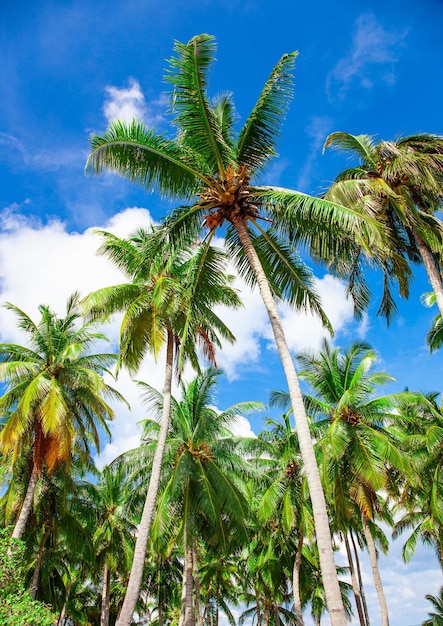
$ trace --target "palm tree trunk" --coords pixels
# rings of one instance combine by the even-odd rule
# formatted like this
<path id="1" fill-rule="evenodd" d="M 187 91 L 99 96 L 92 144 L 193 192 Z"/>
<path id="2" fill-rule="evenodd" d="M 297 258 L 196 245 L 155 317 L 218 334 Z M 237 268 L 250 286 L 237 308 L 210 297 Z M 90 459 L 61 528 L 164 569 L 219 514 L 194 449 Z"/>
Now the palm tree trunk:
<path id="1" fill-rule="evenodd" d="M 273 603 L 272 608 L 274 616 L 275 626 L 280 626 L 281 622 L 278 610 L 277 602 Z"/>
<path id="2" fill-rule="evenodd" d="M 365 617 L 366 625 L 370 626 L 370 621 L 369 614 L 367 606 L 362 577 L 359 557 L 356 544 L 354 538 L 352 531 L 350 531 L 350 536 L 353 548 L 354 555 L 355 559 L 358 582 L 359 586 L 362 605 Z"/>
<path id="3" fill-rule="evenodd" d="M 299 531 L 299 536 L 296 556 L 294 561 L 293 572 L 293 577 L 292 584 L 293 590 L 294 610 L 296 617 L 296 626 L 304 626 L 304 622 L 302 614 L 302 607 L 300 593 L 300 573 L 302 553 L 303 541 L 303 534 Z"/>
<path id="4" fill-rule="evenodd" d="M 197 540 L 193 539 L 192 546 L 193 568 L 193 575 L 195 590 L 195 609 L 197 621 L 197 626 L 203 626 L 203 618 L 201 612 L 201 603 L 200 586 L 198 566 L 198 557 L 197 552 L 196 541 Z"/>
<path id="5" fill-rule="evenodd" d="M 184 544 L 184 554 L 185 552 L 183 571 L 183 579 L 182 596 L 180 617 L 178 626 L 195 626 L 195 621 L 193 595 L 193 578 L 192 573 L 193 565 L 192 546 L 187 546 L 186 535 L 186 527 L 183 535 L 185 535 Z"/>
<path id="6" fill-rule="evenodd" d="M 352 554 L 348 539 L 347 532 L 344 532 L 343 534 L 345 546 L 347 554 L 351 579 L 352 586 L 358 615 L 361 626 L 366 626 L 366 623 L 363 611 L 360 594 L 360 590 L 357 579 L 353 561 Z"/>
<path id="7" fill-rule="evenodd" d="M 443 320 L 443 284 L 441 275 L 436 265 L 431 252 L 427 244 L 422 239 L 415 228 L 411 228 L 415 240 L 418 246 L 428 278 L 430 284 L 435 294 L 437 304 L 440 314 Z"/>
<path id="8" fill-rule="evenodd" d="M 141 519 L 139 526 L 130 576 L 122 608 L 116 626 L 130 626 L 137 601 L 139 596 L 144 567 L 147 544 L 153 517 L 160 480 L 160 476 L 166 441 L 169 428 L 174 354 L 174 344 L 172 331 L 168 330 L 167 337 L 167 347 L 163 401 L 162 420 L 154 456 L 148 490 Z"/>
<path id="9" fill-rule="evenodd" d="M 368 519 L 364 513 L 362 513 L 362 524 L 370 559 L 374 582 L 379 601 L 381 616 L 381 626 L 389 626 L 389 618 L 386 600 L 378 566 L 375 544 L 368 523 Z"/>
<path id="10" fill-rule="evenodd" d="M 57 626 L 65 626 L 66 613 L 67 609 L 67 604 L 70 596 L 70 592 L 72 584 L 72 581 L 69 581 L 68 585 L 67 585 L 64 603 L 57 622 Z"/>
<path id="11" fill-rule="evenodd" d="M 36 558 L 33 574 L 30 586 L 30 596 L 32 600 L 35 600 L 37 592 L 38 586 L 38 582 L 41 565 L 43 553 L 46 541 L 49 535 L 50 531 L 49 525 L 47 526 L 41 539 Z"/>
<path id="12" fill-rule="evenodd" d="M 20 513 L 13 530 L 12 537 L 14 539 L 21 539 L 23 535 L 30 514 L 32 509 L 35 490 L 38 479 L 38 472 L 34 463 L 29 481 L 26 494 L 23 503 Z"/>
<path id="13" fill-rule="evenodd" d="M 102 598 L 101 605 L 100 626 L 109 626 L 110 610 L 110 570 L 107 564 L 105 564 L 103 573 L 103 577 Z"/>
<path id="14" fill-rule="evenodd" d="M 287 381 L 302 456 L 311 498 L 320 563 L 327 604 L 332 626 L 346 626 L 347 621 L 339 586 L 332 548 L 332 539 L 329 526 L 327 508 L 315 455 L 307 417 L 295 368 L 287 343 L 274 299 L 264 271 L 252 243 L 247 227 L 246 221 L 240 217 L 234 217 L 232 222 L 236 230 L 256 279 L 265 306 L 267 311 Z"/>

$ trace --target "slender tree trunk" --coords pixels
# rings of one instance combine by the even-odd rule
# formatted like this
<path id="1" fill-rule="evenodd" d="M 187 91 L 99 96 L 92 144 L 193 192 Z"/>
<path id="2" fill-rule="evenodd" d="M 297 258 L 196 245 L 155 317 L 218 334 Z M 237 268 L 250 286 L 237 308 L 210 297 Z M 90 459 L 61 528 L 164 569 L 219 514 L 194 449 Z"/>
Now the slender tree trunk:
<path id="1" fill-rule="evenodd" d="M 193 596 L 193 577 L 192 573 L 193 567 L 192 545 L 189 547 L 186 537 L 186 527 L 184 533 L 184 558 L 183 581 L 181 607 L 179 622 L 178 626 L 195 626 L 195 620 Z"/>
<path id="2" fill-rule="evenodd" d="M 272 608 L 274 616 L 275 624 L 275 626 L 280 626 L 281 623 L 279 614 L 278 609 L 277 603 L 273 603 Z"/>
<path id="3" fill-rule="evenodd" d="M 270 609 L 269 606 L 267 599 L 265 602 L 266 602 L 264 610 L 264 626 L 269 626 Z"/>
<path id="4" fill-rule="evenodd" d="M 373 578 L 379 601 L 381 616 L 381 626 L 389 626 L 389 618 L 387 605 L 379 570 L 375 545 L 368 523 L 368 519 L 364 513 L 362 513 L 362 522 L 364 534 L 369 553 Z"/>
<path id="5" fill-rule="evenodd" d="M 362 607 L 360 590 L 357 579 L 353 561 L 351 549 L 349 543 L 348 537 L 346 532 L 343 533 L 345 546 L 347 554 L 350 572 L 353 591 L 358 615 L 361 626 L 366 626 L 366 623 Z"/>
<path id="6" fill-rule="evenodd" d="M 427 244 L 422 239 L 415 228 L 411 228 L 412 232 L 419 249 L 428 278 L 430 284 L 435 294 L 437 304 L 440 314 L 443 320 L 443 284 L 441 275 L 436 265 L 431 252 Z"/>
<path id="7" fill-rule="evenodd" d="M 267 279 L 251 240 L 245 220 L 239 217 L 232 222 L 236 229 L 255 277 L 265 306 L 268 313 L 276 344 L 286 377 L 294 415 L 301 453 L 308 483 L 313 512 L 317 543 L 319 552 L 320 564 L 327 605 L 331 621 L 331 626 L 346 626 L 347 621 L 339 586 L 332 548 L 332 539 L 329 526 L 327 508 L 315 455 L 307 417 L 295 368 L 287 343 L 274 299 Z"/>
<path id="8" fill-rule="evenodd" d="M 101 605 L 100 626 L 109 626 L 110 610 L 110 585 L 111 573 L 107 564 L 105 564 L 103 574 L 103 583 L 101 601 Z"/>
<path id="9" fill-rule="evenodd" d="M 257 611 L 257 626 L 261 626 L 262 624 L 262 614 L 260 606 L 260 597 L 257 587 L 255 590 L 255 595 Z"/>
<path id="10" fill-rule="evenodd" d="M 66 595 L 64 603 L 57 622 L 57 626 L 65 626 L 65 621 L 67 608 L 67 604 L 70 596 L 70 592 L 72 583 L 70 580 L 66 589 Z"/>
<path id="11" fill-rule="evenodd" d="M 293 590 L 294 610 L 296 617 L 296 626 L 304 626 L 302 611 L 302 607 L 300 593 L 300 573 L 302 553 L 303 541 L 303 535 L 300 531 L 299 535 L 296 556 L 294 561 L 292 583 Z"/>
<path id="12" fill-rule="evenodd" d="M 219 594 L 220 596 L 220 589 L 218 585 L 217 587 L 216 599 L 215 610 L 215 621 L 214 626 L 219 626 L 220 604 L 220 599 Z"/>
<path id="13" fill-rule="evenodd" d="M 12 537 L 14 539 L 21 539 L 22 537 L 33 506 L 33 500 L 36 486 L 38 479 L 38 472 L 34 463 L 29 481 L 26 494 L 23 503 L 20 513 L 13 530 Z"/>
<path id="14" fill-rule="evenodd" d="M 37 553 L 36 558 L 33 574 L 30 586 L 30 596 L 32 600 L 35 600 L 37 592 L 38 586 L 38 582 L 41 565 L 43 553 L 47 538 L 49 537 L 50 528 L 47 526 L 42 537 Z"/>
<path id="15" fill-rule="evenodd" d="M 139 596 L 145 561 L 146 550 L 155 507 L 160 480 L 161 469 L 170 420 L 171 395 L 174 357 L 174 344 L 172 331 L 168 330 L 164 390 L 163 408 L 161 425 L 153 461 L 149 485 L 141 520 L 139 525 L 132 566 L 125 597 L 116 626 L 130 626 L 137 601 Z"/>
<path id="16" fill-rule="evenodd" d="M 370 621 L 368 609 L 364 590 L 363 581 L 361 572 L 359 556 L 357 548 L 352 531 L 350 531 L 350 536 L 353 548 L 355 559 L 356 568 L 359 586 L 361 597 L 362 605 L 365 617 L 366 625 L 370 626 Z"/>
<path id="17" fill-rule="evenodd" d="M 198 559 L 196 541 L 194 537 L 192 544 L 193 571 L 193 575 L 195 590 L 195 609 L 197 621 L 197 626 L 203 626 L 203 618 L 201 612 L 201 603 L 200 586 L 198 566 Z"/>

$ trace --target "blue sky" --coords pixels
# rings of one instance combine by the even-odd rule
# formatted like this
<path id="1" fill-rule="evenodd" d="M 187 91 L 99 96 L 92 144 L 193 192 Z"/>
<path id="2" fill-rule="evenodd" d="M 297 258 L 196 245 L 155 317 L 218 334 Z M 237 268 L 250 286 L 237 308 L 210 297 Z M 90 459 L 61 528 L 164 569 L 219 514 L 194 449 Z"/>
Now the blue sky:
<path id="1" fill-rule="evenodd" d="M 215 35 L 218 45 L 217 61 L 210 74 L 209 91 L 212 96 L 221 91 L 233 91 L 240 118 L 245 120 L 274 64 L 283 53 L 298 50 L 295 75 L 295 97 L 284 126 L 278 158 L 266 174 L 265 182 L 319 194 L 347 162 L 332 151 L 322 155 L 322 145 L 329 132 L 341 130 L 354 134 L 367 133 L 384 140 L 419 132 L 443 133 L 442 109 L 443 7 L 441 0 L 358 2 L 228 0 L 176 2 L 133 1 L 19 2 L 4 1 L 0 10 L 0 86 L 2 113 L 0 120 L 0 302 L 8 300 L 36 316 L 37 305 L 45 302 L 61 312 L 67 297 L 77 287 L 83 292 L 121 281 L 116 271 L 94 255 L 99 242 L 92 231 L 96 227 L 111 229 L 124 237 L 137 227 L 162 218 L 172 206 L 114 176 L 86 179 L 83 173 L 90 133 L 103 131 L 111 118 L 139 116 L 159 130 L 168 130 L 163 75 L 175 39 L 184 42 L 202 31 Z M 336 330 L 335 344 L 345 346 L 362 337 L 376 348 L 380 356 L 379 366 L 397 379 L 390 389 L 441 390 L 442 354 L 429 355 L 423 339 L 434 312 L 421 306 L 419 298 L 429 288 L 423 271 L 417 268 L 409 302 L 399 302 L 399 313 L 389 328 L 375 316 L 381 276 L 371 276 L 375 300 L 362 324 L 354 321 L 342 286 L 317 267 L 318 287 Z M 257 399 L 267 402 L 269 391 L 284 386 L 268 325 L 256 294 L 244 293 L 245 309 L 226 317 L 239 341 L 221 353 L 219 360 L 227 375 L 220 387 L 219 401 L 222 408 L 238 400 Z M 381 562 L 388 587 L 392 626 L 411 626 L 424 620 L 429 607 L 423 594 L 436 592 L 442 581 L 433 553 L 421 550 L 407 570 L 401 563 L 399 541 L 388 559 Z M 104 449 L 103 462 L 137 442 L 136 421 L 144 416 L 131 383 L 123 376 L 119 383 L 133 405 L 132 414 L 121 413 L 114 424 L 114 443 Z M 292 350 L 317 346 L 323 333 L 317 322 L 281 309 Z M 10 313 L 0 310 L 0 336 L 5 342 L 18 339 Z M 139 376 L 161 388 L 162 371 L 148 360 Z M 262 417 L 250 421 L 256 434 L 262 428 Z M 117 336 L 117 320 L 108 330 L 113 339 Z"/>

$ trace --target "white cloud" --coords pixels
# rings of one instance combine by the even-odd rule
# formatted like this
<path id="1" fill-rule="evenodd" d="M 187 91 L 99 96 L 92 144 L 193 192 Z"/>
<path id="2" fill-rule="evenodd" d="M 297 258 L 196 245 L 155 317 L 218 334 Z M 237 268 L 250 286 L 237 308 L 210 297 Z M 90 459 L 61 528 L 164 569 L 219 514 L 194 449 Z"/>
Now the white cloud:
<path id="1" fill-rule="evenodd" d="M 286 337 L 290 350 L 296 352 L 306 349 L 318 349 L 324 337 L 330 338 L 329 332 L 323 326 L 319 318 L 309 313 L 303 313 L 295 311 L 286 304 L 281 304 L 280 309 Z M 316 279 L 315 284 L 325 312 L 336 334 L 342 332 L 347 326 L 353 322 L 353 306 L 351 300 L 347 298 L 345 285 L 338 279 L 330 275 L 326 275 L 321 279 Z"/>
<path id="2" fill-rule="evenodd" d="M 407 31 L 396 32 L 386 30 L 372 13 L 364 13 L 356 20 L 351 49 L 347 55 L 339 60 L 328 76 L 327 85 L 327 91 L 330 96 L 338 88 L 338 95 L 342 97 L 350 86 L 355 83 L 364 89 L 369 89 L 373 88 L 374 80 L 367 74 L 377 65 L 377 80 L 392 85 L 395 81 L 394 67 L 397 61 L 398 51 L 407 36 Z"/>
<path id="3" fill-rule="evenodd" d="M 107 86 L 105 89 L 107 96 L 103 108 L 104 113 L 108 123 L 117 120 L 128 122 L 134 120 L 143 120 L 148 128 L 160 125 L 164 121 L 163 114 L 166 102 L 163 94 L 158 98 L 147 103 L 144 94 L 138 81 L 132 77 L 128 81 L 128 87 L 124 88 L 120 88 L 113 86 Z"/>
<path id="4" fill-rule="evenodd" d="M 146 109 L 146 104 L 144 95 L 138 82 L 133 77 L 128 80 L 128 88 L 120 88 L 113 86 L 107 86 L 105 89 L 107 96 L 103 108 L 106 119 L 110 122 L 118 119 L 123 121 L 130 122 L 134 119 L 138 120 L 143 119 Z"/>
<path id="5" fill-rule="evenodd" d="M 0 302 L 10 301 L 35 319 L 39 317 L 38 304 L 47 304 L 60 315 L 64 313 L 66 300 L 71 293 L 80 288 L 83 295 L 102 287 L 124 281 L 121 273 L 106 259 L 95 254 L 101 240 L 91 227 L 82 233 L 67 232 L 63 222 L 55 221 L 43 225 L 37 221 L 31 221 L 19 214 L 19 207 L 4 212 L 0 225 Z M 245 306 L 238 310 L 220 310 L 221 317 L 238 339 L 234 345 L 226 345 L 218 353 L 218 364 L 231 380 L 248 371 L 263 369 L 263 350 L 272 343 L 269 321 L 258 290 L 249 290 L 240 278 L 236 278 L 236 286 L 240 291 Z M 100 463 L 109 462 L 114 455 L 138 443 L 139 430 L 136 423 L 147 415 L 139 400 L 139 391 L 126 374 L 122 371 L 115 386 L 128 399 L 132 408 L 131 413 L 120 405 L 115 407 L 118 417 L 111 425 L 113 441 L 104 447 Z M 309 315 L 296 314 L 287 307 L 282 305 L 281 310 L 290 348 L 294 351 L 306 346 L 317 347 L 325 333 L 320 323 Z M 327 276 L 318 281 L 318 289 L 323 298 L 326 311 L 337 330 L 344 328 L 352 318 L 352 306 L 346 299 L 343 285 L 337 279 Z M 98 228 L 126 237 L 142 225 L 147 226 L 153 221 L 148 210 L 134 207 L 118 213 Z M 163 385 L 163 361 L 158 364 L 148 354 L 137 377 L 160 390 Z M 0 336 L 3 341 L 22 341 L 23 337 L 17 329 L 14 315 L 0 306 Z M 112 342 L 112 351 L 118 344 L 120 318 L 116 318 L 103 330 Z M 238 421 L 236 428 L 249 436 L 252 432 L 247 419 Z M 194 373 L 189 368 L 184 375 L 185 380 L 190 380 Z"/>

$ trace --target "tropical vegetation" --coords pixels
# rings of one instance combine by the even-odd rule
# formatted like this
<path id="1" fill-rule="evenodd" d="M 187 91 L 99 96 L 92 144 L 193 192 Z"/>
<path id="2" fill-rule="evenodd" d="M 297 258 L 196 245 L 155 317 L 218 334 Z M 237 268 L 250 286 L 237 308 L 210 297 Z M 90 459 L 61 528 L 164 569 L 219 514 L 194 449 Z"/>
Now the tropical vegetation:
<path id="1" fill-rule="evenodd" d="M 370 302 L 366 268 L 382 268 L 384 283 L 380 312 L 390 319 L 396 307 L 391 284 L 398 283 L 400 295 L 407 296 L 415 264 L 424 263 L 433 291 L 424 297 L 428 304 L 438 303 L 439 313 L 426 340 L 433 351 L 441 345 L 442 294 L 441 257 L 443 231 L 438 215 L 442 199 L 443 138 L 429 134 L 378 142 L 369 136 L 332 133 L 324 144 L 356 154 L 359 164 L 343 171 L 320 199 L 290 189 L 260 184 L 260 177 L 275 156 L 279 131 L 292 94 L 292 73 L 296 53 L 284 55 L 274 68 L 249 116 L 239 131 L 232 95 L 208 96 L 207 77 L 216 50 L 213 37 L 201 35 L 175 46 L 166 78 L 171 87 L 170 107 L 175 134 L 162 135 L 138 122 L 114 122 L 104 134 L 92 136 L 87 172 L 113 171 L 180 204 L 158 226 L 140 228 L 126 239 L 101 230 L 99 252 L 122 272 L 122 283 L 103 287 L 81 298 L 78 292 L 69 298 L 64 317 L 42 304 L 38 323 L 16 305 L 5 304 L 26 339 L 24 344 L 0 342 L 0 525 L 0 615 L 2 623 L 42 626 L 218 626 L 222 623 L 264 626 L 304 625 L 308 615 L 319 626 L 327 613 L 332 626 L 342 626 L 355 614 L 360 626 L 389 625 L 390 612 L 379 567 L 379 554 L 390 550 L 386 528 L 403 541 L 403 559 L 408 563 L 421 542 L 433 548 L 443 571 L 443 411 L 439 393 L 409 391 L 379 394 L 394 378 L 379 368 L 376 349 L 360 340 L 341 348 L 325 339 L 317 351 L 290 353 L 279 314 L 280 304 L 318 315 L 327 333 L 333 332 L 315 288 L 315 275 L 304 260 L 320 262 L 346 280 L 358 316 Z M 287 382 L 287 389 L 273 391 L 267 408 L 252 398 L 230 406 L 217 392 L 223 373 L 216 368 L 217 352 L 235 340 L 235 323 L 228 329 L 223 313 L 242 306 L 234 275 L 261 292 Z M 135 379 L 146 410 L 140 416 L 140 444 L 101 468 L 96 456 L 124 399 L 109 382 L 125 369 Z M 118 352 L 96 353 L 95 344 L 106 339 L 104 324 L 121 315 Z M 238 420 L 259 412 L 264 427 L 255 437 L 235 435 Z M 380 609 L 369 606 L 361 557 L 367 551 Z M 147 357 L 164 362 L 164 383 L 161 391 L 153 386 Z M 441 624 L 441 592 L 426 596 L 435 610 L 423 624 Z M 224 250 L 214 246 L 216 232 L 224 239 Z"/>

